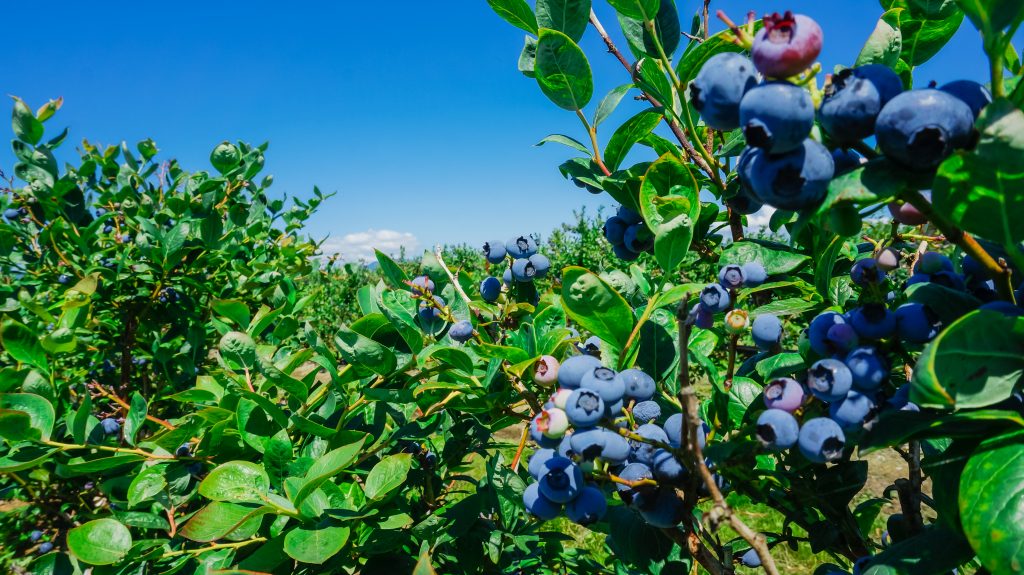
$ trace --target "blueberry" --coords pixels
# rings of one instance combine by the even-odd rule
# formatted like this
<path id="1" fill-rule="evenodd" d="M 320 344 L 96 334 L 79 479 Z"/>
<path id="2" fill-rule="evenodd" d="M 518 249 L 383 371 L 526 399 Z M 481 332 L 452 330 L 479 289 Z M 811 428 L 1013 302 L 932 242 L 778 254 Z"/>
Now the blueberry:
<path id="1" fill-rule="evenodd" d="M 961 261 L 961 268 L 963 273 L 967 280 L 973 283 L 986 280 L 989 276 L 989 275 L 985 268 L 973 257 L 966 253 Z"/>
<path id="2" fill-rule="evenodd" d="M 186 465 L 186 470 L 189 474 L 194 475 L 198 475 L 204 472 L 204 468 L 202 462 L 196 462 L 187 466 Z"/>
<path id="3" fill-rule="evenodd" d="M 812 394 L 824 401 L 833 401 L 841 399 L 849 392 L 852 386 L 852 375 L 848 367 L 839 360 L 828 358 L 815 362 L 808 371 L 808 387 Z"/>
<path id="4" fill-rule="evenodd" d="M 639 493 L 634 498 L 634 502 L 640 510 L 641 517 L 651 526 L 659 528 L 671 528 L 679 524 L 685 516 L 686 511 L 683 502 L 674 489 L 665 487 L 657 489 L 649 494 L 645 493 Z"/>
<path id="5" fill-rule="evenodd" d="M 1001 300 L 986 303 L 979 307 L 979 309 L 993 311 L 1009 317 L 1020 317 L 1024 316 L 1024 308 Z"/>
<path id="6" fill-rule="evenodd" d="M 527 236 L 520 236 L 508 240 L 505 244 L 505 248 L 509 256 L 515 259 L 523 259 L 528 258 L 537 251 L 537 246 L 535 241 L 531 238 Z"/>
<path id="7" fill-rule="evenodd" d="M 634 406 L 632 412 L 634 420 L 641 423 L 655 422 L 661 418 L 661 408 L 656 402 L 648 400 L 646 401 L 641 401 Z"/>
<path id="8" fill-rule="evenodd" d="M 887 361 L 874 347 L 861 347 L 850 352 L 844 360 L 851 373 L 853 388 L 864 392 L 877 390 L 889 377 L 889 366 Z"/>
<path id="9" fill-rule="evenodd" d="M 696 307 L 695 322 L 695 326 L 704 329 L 711 329 L 714 325 L 714 313 L 705 309 L 698 304 Z"/>
<path id="10" fill-rule="evenodd" d="M 761 566 L 762 562 L 755 549 L 751 548 L 746 551 L 740 558 L 740 562 L 743 566 L 751 568 L 757 568 Z"/>
<path id="11" fill-rule="evenodd" d="M 877 340 L 887 338 L 893 335 L 896 330 L 896 316 L 883 304 L 877 304 L 871 303 L 852 310 L 848 313 L 847 318 L 849 324 L 860 338 Z"/>
<path id="12" fill-rule="evenodd" d="M 108 234 L 112 232 L 114 228 L 112 227 L 114 226 L 107 224 L 109 225 L 105 225 L 103 229 L 103 233 Z"/>
<path id="13" fill-rule="evenodd" d="M 860 428 L 873 414 L 876 408 L 875 403 L 871 397 L 855 390 L 851 390 L 847 393 L 846 397 L 831 404 L 829 410 L 830 418 L 838 423 L 843 430 L 849 432 Z"/>
<path id="14" fill-rule="evenodd" d="M 763 265 L 760 262 L 752 261 L 742 264 L 742 270 L 744 278 L 744 285 L 747 287 L 756 287 L 762 285 L 767 279 L 768 275 Z"/>
<path id="15" fill-rule="evenodd" d="M 736 170 L 739 189 L 736 196 L 729 199 L 729 207 L 735 211 L 747 215 L 755 213 L 763 207 L 763 202 L 757 195 L 753 188 L 752 183 L 751 171 L 753 163 L 760 151 L 756 148 L 746 146 L 742 151 L 737 161 Z"/>
<path id="16" fill-rule="evenodd" d="M 575 456 L 575 453 L 571 446 L 571 440 L 574 433 L 567 433 L 554 448 L 557 455 L 571 459 Z"/>
<path id="17" fill-rule="evenodd" d="M 507 286 L 511 286 L 513 279 L 511 268 L 507 268 L 503 273 L 502 282 Z"/>
<path id="18" fill-rule="evenodd" d="M 722 312 L 728 309 L 731 304 L 731 300 L 729 292 L 719 284 L 708 284 L 700 293 L 700 299 L 699 303 L 702 309 L 710 313 Z"/>
<path id="19" fill-rule="evenodd" d="M 651 464 L 655 477 L 661 482 L 667 483 L 671 485 L 682 485 L 688 474 L 688 470 L 671 452 L 660 448 L 653 451 L 651 460 Z"/>
<path id="20" fill-rule="evenodd" d="M 923 252 L 913 268 L 913 273 L 934 274 L 942 272 L 954 272 L 954 266 L 952 261 L 946 256 L 937 252 Z"/>
<path id="21" fill-rule="evenodd" d="M 781 340 L 782 334 L 782 325 L 778 317 L 772 314 L 762 314 L 755 317 L 752 323 L 751 333 L 755 344 L 759 349 L 766 351 L 770 351 L 776 348 Z"/>
<path id="22" fill-rule="evenodd" d="M 67 274 L 60 274 L 57 279 L 58 283 L 64 285 L 68 284 L 71 280 L 71 276 Z"/>
<path id="23" fill-rule="evenodd" d="M 625 206 L 620 206 L 617 210 L 617 216 L 626 223 L 627 226 L 642 223 L 642 216 L 637 212 Z"/>
<path id="24" fill-rule="evenodd" d="M 444 300 L 438 296 L 431 296 L 435 306 L 429 305 L 425 302 L 421 302 L 419 306 L 418 315 L 421 321 L 429 325 L 435 321 L 440 319 L 442 314 L 441 309 L 446 305 Z"/>
<path id="25" fill-rule="evenodd" d="M 744 283 L 744 277 L 742 268 L 740 265 L 732 264 L 721 267 L 718 276 L 718 280 L 721 285 L 728 289 L 733 289 L 741 287 Z"/>
<path id="26" fill-rule="evenodd" d="M 923 304 L 915 303 L 906 303 L 896 309 L 895 313 L 897 325 L 897 334 L 902 340 L 912 343 L 926 343 L 937 335 L 940 323 L 932 310 Z"/>
<path id="27" fill-rule="evenodd" d="M 38 552 L 40 555 L 45 554 L 51 552 L 54 548 L 53 543 L 49 542 L 45 542 L 39 545 Z"/>
<path id="28" fill-rule="evenodd" d="M 742 185 L 736 195 L 726 200 L 727 207 L 734 212 L 744 215 L 749 215 L 758 212 L 763 206 L 762 201 L 758 198 L 750 187 Z"/>
<path id="29" fill-rule="evenodd" d="M 578 497 L 566 505 L 566 515 L 570 521 L 583 526 L 589 525 L 600 521 L 604 516 L 607 510 L 607 502 L 603 492 L 596 487 L 589 485 L 581 490 Z"/>
<path id="30" fill-rule="evenodd" d="M 629 458 L 632 451 L 628 440 L 614 431 L 603 429 L 599 429 L 603 437 L 603 447 L 599 455 L 604 460 L 613 465 L 617 465 L 624 464 Z"/>
<path id="31" fill-rule="evenodd" d="M 102 430 L 105 434 L 110 435 L 117 434 L 120 430 L 120 424 L 114 419 L 109 417 L 104 419 L 100 422 Z"/>
<path id="32" fill-rule="evenodd" d="M 799 432 L 799 424 L 790 412 L 779 409 L 767 409 L 759 416 L 756 426 L 756 434 L 763 446 L 769 449 L 778 451 L 790 448 L 797 443 Z"/>
<path id="33" fill-rule="evenodd" d="M 979 116 L 982 110 L 987 105 L 992 102 L 992 98 L 991 94 L 987 88 L 981 84 L 970 80 L 956 80 L 943 85 L 939 89 L 952 95 L 964 102 L 971 110 L 975 119 Z"/>
<path id="34" fill-rule="evenodd" d="M 846 323 L 845 318 L 837 312 L 827 311 L 815 317 L 809 325 L 807 332 L 809 343 L 814 352 L 822 356 L 826 356 L 830 355 L 834 352 L 828 338 L 829 330 L 834 326 Z"/>
<path id="35" fill-rule="evenodd" d="M 947 271 L 941 271 L 930 275 L 930 282 L 951 289 L 958 291 L 966 291 L 967 287 L 966 283 L 963 277 L 953 272 Z"/>
<path id="36" fill-rule="evenodd" d="M 840 148 L 832 150 L 832 155 L 834 166 L 834 176 L 837 177 L 850 172 L 860 167 L 865 161 L 863 157 L 851 150 L 847 150 Z"/>
<path id="37" fill-rule="evenodd" d="M 612 250 L 614 255 L 620 259 L 624 261 L 634 261 L 639 258 L 639 254 L 630 250 L 623 245 L 614 245 Z"/>
<path id="38" fill-rule="evenodd" d="M 764 27 L 756 34 L 751 51 L 754 64 L 759 71 L 766 76 L 776 78 L 784 78 L 799 74 L 807 69 L 814 62 L 821 50 L 823 33 L 819 25 L 809 17 L 788 11 L 781 15 L 777 13 L 764 16 Z"/>
<path id="39" fill-rule="evenodd" d="M 624 234 L 623 243 L 623 247 L 637 254 L 646 252 L 653 247 L 653 236 L 644 223 L 638 223 L 628 226 Z"/>
<path id="40" fill-rule="evenodd" d="M 19 219 L 20 215 L 18 209 L 14 208 L 9 208 L 4 211 L 3 215 L 7 219 L 13 221 Z"/>
<path id="41" fill-rule="evenodd" d="M 579 388 L 573 391 L 567 401 L 565 411 L 571 424 L 577 427 L 589 427 L 597 424 L 604 415 L 605 411 L 605 404 L 598 392 L 588 389 Z"/>
<path id="42" fill-rule="evenodd" d="M 974 120 L 973 113 L 968 105 L 948 93 L 933 89 L 922 89 L 905 92 L 892 99 L 882 110 L 877 119 L 875 132 L 878 145 L 887 157 L 914 170 L 933 171 L 954 149 L 964 147 L 970 143 Z"/>
<path id="43" fill-rule="evenodd" d="M 738 128 L 740 124 L 739 107 L 744 94 L 758 83 L 756 70 L 752 62 L 746 57 L 734 52 L 726 52 L 714 55 L 706 61 L 690 86 L 691 103 L 700 114 L 706 125 L 714 129 L 728 131 Z"/>
<path id="44" fill-rule="evenodd" d="M 672 447 L 681 448 L 681 437 L 682 430 L 683 414 L 677 413 L 669 417 L 665 423 L 664 428 L 669 439 L 669 443 Z M 698 430 L 697 444 L 702 450 L 706 444 L 706 436 L 710 429 L 706 423 L 702 423 Z"/>
<path id="45" fill-rule="evenodd" d="M 886 276 L 885 272 L 879 269 L 877 260 L 873 258 L 864 258 L 856 261 L 851 270 L 850 276 L 852 281 L 856 284 L 862 287 L 884 283 Z"/>
<path id="46" fill-rule="evenodd" d="M 799 434 L 798 443 L 800 451 L 807 459 L 815 463 L 823 463 L 836 460 L 842 457 L 845 441 L 845 436 L 839 425 L 830 418 L 815 418 L 805 422 L 801 428 Z"/>
<path id="47" fill-rule="evenodd" d="M 582 353 L 598 358 L 600 357 L 601 343 L 600 337 L 592 336 L 583 342 L 582 346 L 579 348 Z"/>
<path id="48" fill-rule="evenodd" d="M 534 363 L 534 381 L 540 385 L 547 387 L 554 385 L 557 381 L 559 366 L 557 359 L 549 355 L 543 355 Z"/>
<path id="49" fill-rule="evenodd" d="M 538 253 L 532 255 L 528 258 L 530 263 L 534 270 L 534 277 L 541 278 L 546 276 L 550 268 L 550 260 L 544 255 Z"/>
<path id="50" fill-rule="evenodd" d="M 420 292 L 433 293 L 436 286 L 432 280 L 427 275 L 421 275 L 414 278 L 410 283 L 417 288 Z"/>
<path id="51" fill-rule="evenodd" d="M 626 465 L 618 474 L 619 478 L 634 482 L 645 480 L 654 480 L 653 472 L 649 466 L 642 463 L 632 462 Z M 654 491 L 654 486 L 630 486 L 617 483 L 616 488 L 623 502 L 627 504 L 631 503 L 634 495 L 640 493 L 650 493 Z"/>
<path id="52" fill-rule="evenodd" d="M 524 506 L 528 512 L 540 519 L 546 521 L 558 517 L 562 506 L 550 500 L 540 493 L 539 483 L 533 483 L 528 485 L 523 494 L 523 500 Z"/>
<path id="53" fill-rule="evenodd" d="M 474 331 L 472 323 L 467 320 L 461 320 L 452 325 L 449 331 L 449 335 L 451 339 L 457 342 L 464 343 L 472 339 Z"/>
<path id="54" fill-rule="evenodd" d="M 785 411 L 791 413 L 795 412 L 803 403 L 805 395 L 803 386 L 794 379 L 787 377 L 783 377 L 772 380 L 764 389 L 763 397 L 765 405 L 770 409 L 776 409 Z"/>
<path id="55" fill-rule="evenodd" d="M 628 226 L 622 219 L 616 216 L 612 216 L 606 220 L 603 228 L 604 236 L 613 246 L 617 246 L 623 244 L 625 232 Z"/>
<path id="56" fill-rule="evenodd" d="M 191 448 L 190 444 L 186 443 L 178 447 L 175 452 L 175 455 L 179 457 L 187 457 L 191 455 Z"/>
<path id="57" fill-rule="evenodd" d="M 910 204 L 893 201 L 888 204 L 888 209 L 890 213 L 895 221 L 902 224 L 915 226 L 927 223 L 927 219 L 917 208 Z"/>
<path id="58" fill-rule="evenodd" d="M 631 454 L 630 460 L 652 465 L 654 452 L 658 448 L 650 443 L 642 442 L 638 440 L 630 440 Z M 656 441 L 668 444 L 668 437 L 664 429 L 655 424 L 649 423 L 645 423 L 637 428 L 635 432 L 639 436 L 649 440 Z"/>
<path id="59" fill-rule="evenodd" d="M 579 388 L 584 375 L 596 368 L 601 366 L 601 360 L 590 355 L 580 355 L 567 358 L 559 365 L 558 375 L 558 383 L 561 388 L 573 390 Z"/>
<path id="60" fill-rule="evenodd" d="M 486 277 L 480 284 L 479 289 L 482 299 L 487 302 L 492 303 L 497 300 L 501 292 L 501 281 L 494 277 Z"/>
<path id="61" fill-rule="evenodd" d="M 843 144 L 852 144 L 872 135 L 877 117 L 886 103 L 902 91 L 902 83 L 897 74 L 888 67 L 877 63 L 863 67 L 843 70 L 833 76 L 831 84 L 827 87 L 819 112 L 820 123 L 834 140 Z"/>
<path id="62" fill-rule="evenodd" d="M 555 449 L 546 449 L 542 448 L 535 451 L 528 461 L 528 470 L 530 474 L 534 479 L 538 479 L 544 467 L 543 467 L 546 462 L 556 455 Z"/>
<path id="63" fill-rule="evenodd" d="M 759 197 L 767 203 L 777 208 L 789 210 L 800 210 L 818 205 L 825 196 L 828 185 L 834 175 L 834 164 L 830 153 L 820 144 L 807 138 L 802 146 L 791 152 L 774 156 L 760 154 L 755 157 L 751 167 L 752 184 Z"/>
<path id="64" fill-rule="evenodd" d="M 655 380 L 649 375 L 639 369 L 628 369 L 621 372 L 617 375 L 617 379 L 622 383 L 625 397 L 642 402 L 649 400 L 655 395 L 657 388 Z"/>
<path id="65" fill-rule="evenodd" d="M 499 241 L 490 241 L 484 243 L 482 248 L 483 254 L 487 261 L 492 264 L 499 264 L 504 261 L 507 253 L 504 242 Z"/>
<path id="66" fill-rule="evenodd" d="M 42 531 L 38 530 L 34 530 L 29 533 L 29 538 L 31 542 L 37 542 L 41 539 L 43 535 Z"/>
<path id="67" fill-rule="evenodd" d="M 770 82 L 754 88 L 747 92 L 739 106 L 740 123 L 749 146 L 760 148 L 771 154 L 781 154 L 798 149 L 809 135 L 814 124 L 815 112 L 813 101 L 807 90 L 785 82 Z M 760 198 L 766 199 L 756 184 L 754 188 Z M 756 169 L 756 163 L 752 168 Z"/>

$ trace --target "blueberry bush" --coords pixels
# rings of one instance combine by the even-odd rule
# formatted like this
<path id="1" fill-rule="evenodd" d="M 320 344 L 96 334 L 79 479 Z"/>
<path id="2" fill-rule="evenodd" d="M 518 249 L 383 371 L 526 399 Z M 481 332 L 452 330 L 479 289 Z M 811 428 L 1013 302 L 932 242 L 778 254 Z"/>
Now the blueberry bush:
<path id="1" fill-rule="evenodd" d="M 610 32 L 585 0 L 487 0 L 498 16 L 527 33 L 517 66 L 554 104 L 579 117 L 583 138 L 557 134 L 545 138 L 577 152 L 558 169 L 575 187 L 616 202 L 608 217 L 578 219 L 552 234 L 470 239 L 474 246 L 430 250 L 415 260 L 376 253 L 375 269 L 323 260 L 302 225 L 329 195 L 287 202 L 269 193 L 272 177 L 261 177 L 266 146 L 224 143 L 213 148 L 209 168 L 188 172 L 149 141 L 102 148 L 84 141 L 74 163 L 57 164 L 67 131 L 44 140 L 44 124 L 61 108 L 57 99 L 35 110 L 16 98 L 12 114 L 16 163 L 0 198 L 0 560 L 15 573 L 75 574 L 180 573 L 732 573 L 751 568 L 780 574 L 780 550 L 809 549 L 824 574 L 1024 573 L 1024 311 L 1019 306 L 1024 256 L 1024 92 L 1020 54 L 1011 42 L 1024 17 L 1016 0 L 883 1 L 876 29 L 828 75 L 817 61 L 827 35 L 809 15 L 779 12 L 735 23 L 719 10 L 725 29 L 715 34 L 708 0 L 685 27 L 673 0 L 609 0 L 619 25 Z M 914 68 L 939 52 L 965 19 L 978 29 L 991 80 L 921 87 Z M 600 38 L 626 81 L 595 103 L 591 66 L 578 43 L 587 32 Z M 878 451 L 894 452 L 904 467 L 889 486 L 864 495 Z M 600 127 L 630 101 L 639 109 L 605 139 Z M 747 216 L 774 207 L 767 232 L 753 229 Z M 752 505 L 781 518 L 769 528 L 753 522 Z M 900 512 L 879 518 L 891 502 Z"/>

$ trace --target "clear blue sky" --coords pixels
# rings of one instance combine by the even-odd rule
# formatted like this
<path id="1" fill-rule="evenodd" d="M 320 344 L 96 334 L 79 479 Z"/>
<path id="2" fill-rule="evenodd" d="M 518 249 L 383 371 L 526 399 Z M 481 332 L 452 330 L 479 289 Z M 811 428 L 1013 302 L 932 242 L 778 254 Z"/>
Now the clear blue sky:
<path id="1" fill-rule="evenodd" d="M 524 34 L 496 17 L 483 0 L 464 0 L 442 3 L 402 0 L 395 2 L 57 2 L 45 9 L 26 1 L 5 6 L 5 46 L 0 55 L 0 91 L 24 97 L 33 108 L 54 97 L 64 96 L 66 106 L 47 128 L 71 127 L 67 149 L 84 139 L 107 144 L 153 137 L 164 155 L 174 155 L 189 169 L 206 168 L 211 147 L 223 140 L 270 141 L 266 170 L 274 175 L 276 193 L 307 195 L 314 185 L 338 193 L 313 220 L 309 231 L 317 237 L 376 232 L 351 238 L 352 247 L 413 237 L 420 248 L 439 242 L 479 242 L 525 232 L 547 233 L 577 208 L 611 204 L 607 196 L 592 196 L 561 178 L 556 166 L 572 153 L 561 146 L 532 147 L 547 134 L 560 131 L 583 139 L 577 118 L 548 102 L 534 82 L 515 70 Z M 826 68 L 851 63 L 883 10 L 870 0 L 768 2 L 744 0 L 716 0 L 711 4 L 740 20 L 749 8 L 761 13 L 789 8 L 815 17 L 826 33 L 821 61 Z M 966 19 L 950 46 L 916 72 L 918 83 L 964 78 L 985 81 L 986 69 L 977 33 Z M 591 58 L 597 84 L 592 108 L 605 91 L 629 80 L 590 28 L 580 43 Z M 614 125 L 640 109 L 640 103 L 625 100 L 602 138 L 606 139 Z M 618 33 L 615 18 L 605 3 L 594 0 L 606 28 Z M 677 0 L 685 23 L 700 4 L 695 0 Z M 8 145 L 0 149 L 0 164 L 9 170 L 14 161 Z"/>

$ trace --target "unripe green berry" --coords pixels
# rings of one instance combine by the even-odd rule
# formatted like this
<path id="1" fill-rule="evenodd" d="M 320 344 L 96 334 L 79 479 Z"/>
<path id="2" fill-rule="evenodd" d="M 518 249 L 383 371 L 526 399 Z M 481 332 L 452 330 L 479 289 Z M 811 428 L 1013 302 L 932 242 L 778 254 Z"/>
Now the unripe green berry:
<path id="1" fill-rule="evenodd" d="M 725 331 L 731 335 L 738 335 L 743 333 L 749 326 L 749 315 L 745 310 L 735 309 L 728 312 L 725 317 Z"/>

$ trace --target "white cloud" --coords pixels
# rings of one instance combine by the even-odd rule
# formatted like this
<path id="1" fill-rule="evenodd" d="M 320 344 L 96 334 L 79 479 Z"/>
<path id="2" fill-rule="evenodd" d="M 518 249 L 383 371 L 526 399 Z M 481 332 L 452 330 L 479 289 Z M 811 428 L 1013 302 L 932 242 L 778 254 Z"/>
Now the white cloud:
<path id="1" fill-rule="evenodd" d="M 770 220 L 776 209 L 770 206 L 765 206 L 753 214 L 749 215 L 747 218 L 748 227 L 757 228 L 767 228 L 769 224 Z"/>
<path id="2" fill-rule="evenodd" d="M 396 257 L 404 246 L 407 254 L 414 253 L 419 245 L 417 238 L 411 233 L 385 229 L 379 230 L 371 229 L 366 231 L 347 234 L 339 238 L 327 238 L 322 245 L 324 255 L 340 254 L 340 260 L 352 262 L 363 261 L 369 262 L 375 260 L 374 248 Z"/>

